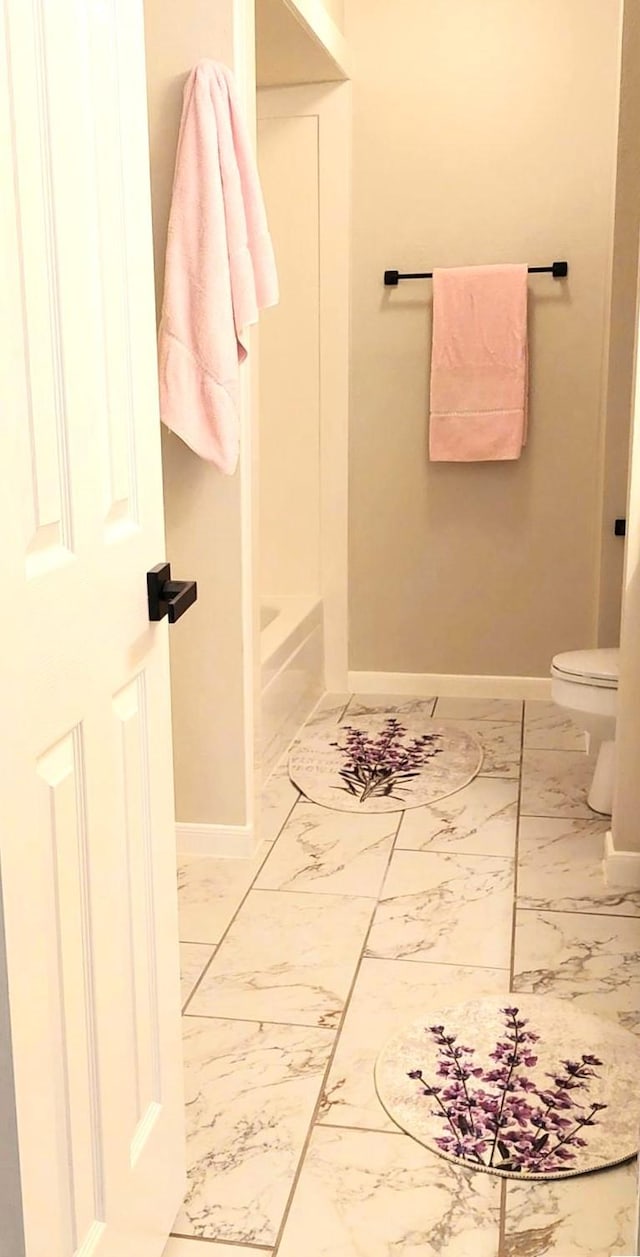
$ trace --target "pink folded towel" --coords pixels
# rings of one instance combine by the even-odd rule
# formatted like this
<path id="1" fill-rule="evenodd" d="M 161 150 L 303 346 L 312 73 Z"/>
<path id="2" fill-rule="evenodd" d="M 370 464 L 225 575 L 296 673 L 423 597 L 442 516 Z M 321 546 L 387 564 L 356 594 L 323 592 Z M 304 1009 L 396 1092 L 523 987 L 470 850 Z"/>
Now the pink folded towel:
<path id="1" fill-rule="evenodd" d="M 278 301 L 277 277 L 260 184 L 248 133 L 241 113 L 231 71 L 213 61 L 201 61 L 191 73 L 185 85 L 168 233 L 163 306 L 159 334 L 160 407 L 162 420 L 200 456 L 215 463 L 224 473 L 234 473 L 239 453 L 239 364 L 247 355 L 246 329 L 257 321 L 258 311 Z"/>
<path id="2" fill-rule="evenodd" d="M 526 440 L 527 418 L 527 265 L 499 265 L 433 271 L 433 333 L 429 449 L 431 461 L 474 461 L 518 459 Z"/>

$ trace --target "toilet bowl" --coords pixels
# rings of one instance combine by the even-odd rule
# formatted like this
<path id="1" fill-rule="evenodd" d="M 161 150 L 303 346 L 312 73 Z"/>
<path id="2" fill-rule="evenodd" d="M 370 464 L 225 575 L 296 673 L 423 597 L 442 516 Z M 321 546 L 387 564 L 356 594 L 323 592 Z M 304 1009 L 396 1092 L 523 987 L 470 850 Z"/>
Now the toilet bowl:
<path id="1" fill-rule="evenodd" d="M 614 775 L 614 747 L 619 667 L 619 649 L 607 648 L 566 652 L 554 657 L 551 668 L 552 686 L 551 692 L 554 703 L 567 712 L 578 726 L 589 734 L 589 750 L 598 753 L 595 771 L 587 801 L 592 810 L 609 816 L 612 810 Z"/>

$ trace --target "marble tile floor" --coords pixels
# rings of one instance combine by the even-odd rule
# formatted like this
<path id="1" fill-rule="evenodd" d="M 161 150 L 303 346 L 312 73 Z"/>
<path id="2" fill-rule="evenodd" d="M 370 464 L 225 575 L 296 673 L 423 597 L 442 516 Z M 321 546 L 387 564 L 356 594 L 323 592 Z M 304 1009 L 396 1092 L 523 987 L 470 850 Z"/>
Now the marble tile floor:
<path id="1" fill-rule="evenodd" d="M 268 782 L 263 799 L 263 845 L 252 861 L 183 858 L 179 876 L 189 1174 L 189 1190 L 164 1257 L 391 1257 L 606 1257 L 632 1253 L 637 1175 L 635 1163 L 564 1182 L 517 1183 L 457 1169 L 403 1135 L 388 1118 L 376 1096 L 372 1071 L 378 1051 L 399 1027 L 438 1005 L 500 991 L 539 991 L 571 1001 L 640 1032 L 640 895 L 614 893 L 604 885 L 601 862 L 606 821 L 591 814 L 584 799 L 591 766 L 581 734 L 549 702 L 327 695 L 318 711 L 339 725 L 360 712 L 420 712 L 470 728 L 486 748 L 481 774 L 461 792 L 428 807 L 362 817 L 323 808 L 299 796 L 281 764 Z"/>

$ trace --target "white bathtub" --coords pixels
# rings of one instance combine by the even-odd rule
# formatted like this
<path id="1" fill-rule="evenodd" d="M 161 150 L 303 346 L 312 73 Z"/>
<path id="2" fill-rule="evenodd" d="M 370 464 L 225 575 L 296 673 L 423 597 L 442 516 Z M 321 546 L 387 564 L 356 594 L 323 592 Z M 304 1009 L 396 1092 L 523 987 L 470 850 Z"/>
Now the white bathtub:
<path id="1" fill-rule="evenodd" d="M 317 598 L 300 596 L 280 596 L 264 599 L 261 608 L 260 656 L 261 660 L 261 757 L 262 779 L 266 779 L 312 710 L 324 690 L 324 656 L 322 603 Z"/>

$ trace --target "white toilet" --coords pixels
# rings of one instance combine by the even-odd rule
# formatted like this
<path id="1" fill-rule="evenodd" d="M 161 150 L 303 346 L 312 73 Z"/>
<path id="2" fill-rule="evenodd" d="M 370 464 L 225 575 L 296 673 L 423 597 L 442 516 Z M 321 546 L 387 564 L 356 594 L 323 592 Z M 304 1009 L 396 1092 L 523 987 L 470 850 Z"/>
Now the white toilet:
<path id="1" fill-rule="evenodd" d="M 614 747 L 619 669 L 619 651 L 616 647 L 560 653 L 553 659 L 551 669 L 553 701 L 570 715 L 578 727 L 589 733 L 589 748 L 592 754 L 598 750 L 598 757 L 587 803 L 596 812 L 608 815 L 612 812 L 614 775 Z"/>

